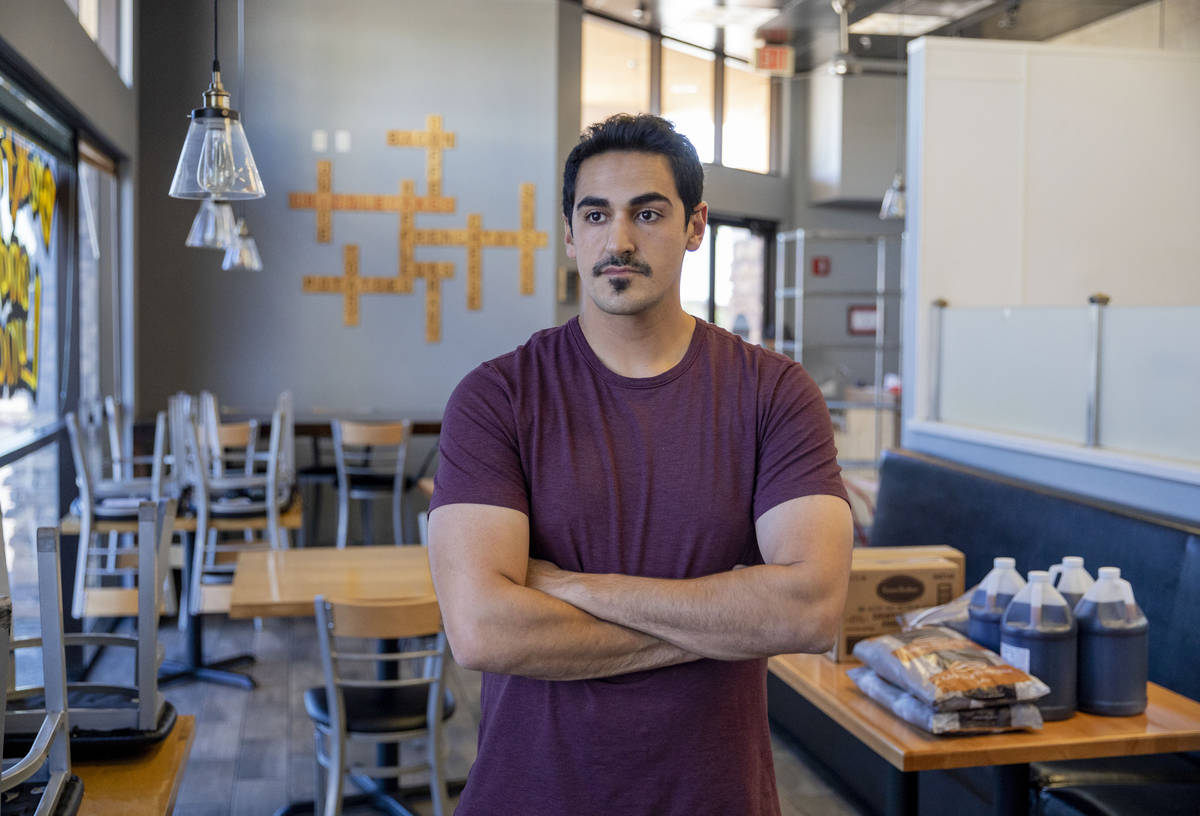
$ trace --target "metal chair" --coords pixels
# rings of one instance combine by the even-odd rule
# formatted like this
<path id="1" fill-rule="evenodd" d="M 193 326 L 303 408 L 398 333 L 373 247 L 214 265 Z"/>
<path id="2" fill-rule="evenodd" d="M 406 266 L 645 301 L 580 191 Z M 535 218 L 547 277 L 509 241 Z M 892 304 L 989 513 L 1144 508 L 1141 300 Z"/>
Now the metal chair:
<path id="1" fill-rule="evenodd" d="M 359 786 L 375 797 L 385 793 L 373 780 L 390 779 L 428 769 L 434 813 L 441 816 L 447 799 L 444 771 L 444 738 L 442 722 L 454 713 L 454 699 L 443 687 L 446 643 L 436 599 L 429 597 L 386 600 L 329 600 L 319 595 L 314 602 L 325 685 L 306 691 L 305 707 L 314 724 L 318 814 L 339 816 L 342 807 L 343 777 L 350 772 Z M 424 755 L 419 762 L 402 766 L 399 743 L 416 738 L 425 739 Z M 376 745 L 377 762 L 372 765 L 349 757 L 351 745 Z M 384 764 L 385 755 L 378 747 L 395 745 L 394 761 Z M 373 664 L 380 679 L 363 677 Z"/>
<path id="2" fill-rule="evenodd" d="M 387 423 L 366 423 L 333 419 L 331 423 L 338 480 L 338 521 L 337 546 L 342 549 L 347 545 L 349 520 L 349 504 L 351 500 L 363 501 L 362 518 L 364 537 L 369 544 L 371 539 L 370 501 L 389 498 L 392 502 L 393 540 L 399 547 L 403 542 L 403 501 L 405 489 L 404 474 L 408 441 L 411 436 L 411 421 Z"/>
<path id="3" fill-rule="evenodd" d="M 163 495 L 163 467 L 166 420 L 165 414 L 161 412 L 156 417 L 155 441 L 148 495 L 111 489 L 105 494 L 98 493 L 93 482 L 94 469 L 85 448 L 85 439 L 74 412 L 64 416 L 75 472 L 75 479 L 79 494 L 73 509 L 81 520 L 71 615 L 77 619 L 87 616 L 111 616 L 116 614 L 102 607 L 95 608 L 89 612 L 86 607 L 89 587 L 104 583 L 107 579 L 130 575 L 135 571 L 136 547 L 121 541 L 121 529 L 136 521 L 139 503 L 146 500 L 157 501 Z M 107 537 L 107 545 L 96 546 L 102 535 Z M 121 482 L 109 482 L 110 487 Z"/>
<path id="4" fill-rule="evenodd" d="M 176 500 L 168 499 L 141 503 L 137 509 L 136 566 L 126 572 L 137 579 L 137 587 L 87 586 L 86 610 L 109 616 L 137 618 L 137 634 L 94 632 L 69 633 L 63 637 L 66 647 L 120 647 L 134 650 L 133 672 L 127 684 L 96 683 L 83 680 L 67 683 L 73 751 L 110 756 L 125 751 L 138 751 L 166 736 L 175 723 L 176 710 L 159 692 L 157 678 L 163 654 L 158 638 L 158 617 L 163 610 L 164 586 L 167 573 L 167 553 L 174 524 Z M 9 690 L 6 715 L 8 736 L 19 735 L 33 741 L 45 716 L 48 696 L 43 686 L 24 686 Z M 42 647 L 43 638 L 11 640 L 10 650 Z M 43 599 L 50 590 L 38 575 Z M 7 565 L 0 562 L 0 566 L 7 582 Z"/>
<path id="5" fill-rule="evenodd" d="M 61 814 L 69 816 L 78 810 L 83 793 L 81 780 L 71 774 L 70 760 L 62 602 L 57 531 L 53 528 L 38 528 L 37 533 L 37 550 L 42 659 L 45 690 L 45 707 L 37 729 L 37 735 L 27 752 L 11 764 L 6 761 L 0 775 L 0 794 L 6 811 L 26 810 L 38 815 Z M 0 678 L 4 678 L 5 707 L 0 708 L 0 746 L 4 737 L 10 668 L 11 616 L 11 599 L 6 593 L 0 600 Z"/>

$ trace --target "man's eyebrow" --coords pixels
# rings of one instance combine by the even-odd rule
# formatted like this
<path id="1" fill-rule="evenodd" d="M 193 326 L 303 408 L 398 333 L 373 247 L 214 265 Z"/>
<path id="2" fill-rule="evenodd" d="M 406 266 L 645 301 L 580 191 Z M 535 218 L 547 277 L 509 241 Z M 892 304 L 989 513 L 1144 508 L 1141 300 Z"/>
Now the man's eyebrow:
<path id="1" fill-rule="evenodd" d="M 597 207 L 606 209 L 610 207 L 609 200 L 593 196 L 587 196 L 578 201 L 575 208 L 577 210 L 587 207 Z"/>
<path id="2" fill-rule="evenodd" d="M 635 197 L 629 201 L 630 206 L 638 206 L 649 203 L 663 203 L 670 204 L 670 200 L 666 195 L 655 192 L 648 192 Z"/>

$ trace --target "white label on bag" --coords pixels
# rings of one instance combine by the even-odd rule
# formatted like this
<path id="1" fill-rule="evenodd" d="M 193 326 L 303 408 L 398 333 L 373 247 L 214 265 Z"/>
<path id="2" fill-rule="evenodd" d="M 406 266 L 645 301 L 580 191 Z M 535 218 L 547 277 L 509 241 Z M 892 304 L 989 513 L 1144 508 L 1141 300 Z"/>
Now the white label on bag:
<path id="1" fill-rule="evenodd" d="M 1003 660 L 1011 665 L 1028 673 L 1030 669 L 1030 649 L 1021 647 L 1002 641 L 1000 653 Z"/>

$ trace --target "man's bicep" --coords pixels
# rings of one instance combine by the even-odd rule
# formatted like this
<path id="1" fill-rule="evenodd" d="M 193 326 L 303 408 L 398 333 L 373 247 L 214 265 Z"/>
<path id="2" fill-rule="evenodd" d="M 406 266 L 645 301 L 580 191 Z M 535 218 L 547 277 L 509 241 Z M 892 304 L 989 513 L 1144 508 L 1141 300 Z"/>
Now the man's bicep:
<path id="1" fill-rule="evenodd" d="M 848 503 L 839 497 L 828 495 L 810 495 L 784 501 L 763 513 L 756 522 L 756 533 L 760 550 L 765 563 L 781 565 L 802 564 L 828 574 L 832 577 L 848 574 L 850 553 L 852 545 L 852 521 Z"/>
<path id="2" fill-rule="evenodd" d="M 440 597 L 444 585 L 448 591 L 483 589 L 480 585 L 499 579 L 505 579 L 519 585 L 524 584 L 529 552 L 527 515 L 517 510 L 493 505 L 459 503 L 440 506 L 429 515 L 429 553 L 431 572 Z"/>

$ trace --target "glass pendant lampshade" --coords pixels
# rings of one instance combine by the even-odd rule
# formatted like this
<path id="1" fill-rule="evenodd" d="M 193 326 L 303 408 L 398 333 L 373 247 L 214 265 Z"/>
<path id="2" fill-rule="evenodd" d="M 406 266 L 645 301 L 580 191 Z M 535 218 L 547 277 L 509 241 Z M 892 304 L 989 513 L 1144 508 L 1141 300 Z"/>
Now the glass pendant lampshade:
<path id="1" fill-rule="evenodd" d="M 210 199 L 205 199 L 202 204 L 193 222 L 185 243 L 187 247 L 225 250 L 230 246 L 236 235 L 235 218 L 231 204 Z"/>
<path id="2" fill-rule="evenodd" d="M 229 95 L 222 86 L 219 69 L 214 69 L 212 82 L 204 94 L 205 106 L 192 111 L 191 120 L 169 193 L 171 197 L 189 199 L 218 198 L 224 200 L 237 200 L 262 198 L 265 191 L 237 112 L 228 108 Z"/>
<path id="3" fill-rule="evenodd" d="M 244 218 L 239 218 L 237 222 L 237 229 L 233 241 L 227 249 L 222 264 L 222 268 L 227 271 L 241 270 L 250 271 L 262 271 L 262 263 L 255 240 L 250 233 Z"/>
<path id="4" fill-rule="evenodd" d="M 885 220 L 890 219 L 904 219 L 906 214 L 906 198 L 905 185 L 903 173 L 897 171 L 890 186 L 884 195 L 880 212 L 880 218 Z"/>

